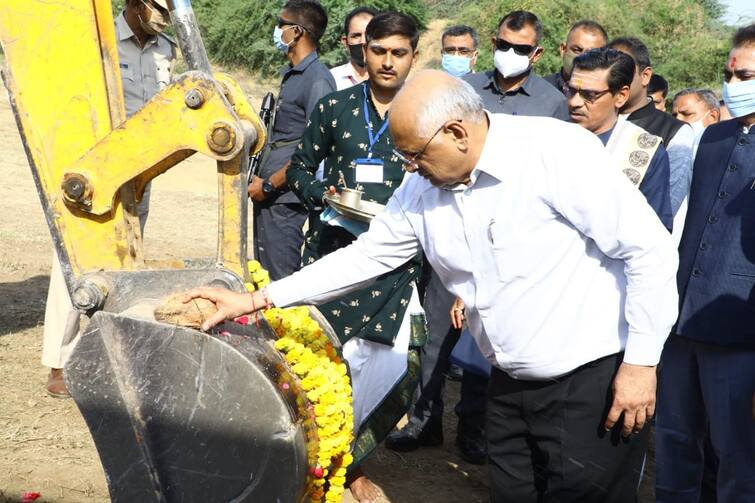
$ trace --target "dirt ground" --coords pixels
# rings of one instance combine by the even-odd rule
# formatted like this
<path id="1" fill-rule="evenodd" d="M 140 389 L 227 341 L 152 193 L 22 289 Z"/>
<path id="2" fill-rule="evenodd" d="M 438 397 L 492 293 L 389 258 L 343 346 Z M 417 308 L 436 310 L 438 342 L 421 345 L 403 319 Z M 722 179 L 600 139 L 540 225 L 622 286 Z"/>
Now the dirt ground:
<path id="1" fill-rule="evenodd" d="M 0 199 L 0 298 L 0 311 L 0 502 L 18 502 L 25 491 L 41 492 L 39 502 L 84 503 L 109 501 L 104 474 L 88 430 L 73 401 L 49 398 L 44 391 L 48 371 L 40 363 L 44 311 L 52 253 L 50 238 L 6 95 L 4 89 L 0 93 L 0 168 L 5 180 Z M 145 246 L 150 257 L 169 258 L 211 257 L 215 251 L 217 190 L 214 162 L 196 156 L 157 179 L 153 185 L 150 215 L 146 230 Z M 406 503 L 430 501 L 440 503 L 470 503 L 487 501 L 488 487 L 486 468 L 466 464 L 454 453 L 453 442 L 456 422 L 452 411 L 446 411 L 446 445 L 400 455 L 380 447 L 365 465 L 365 470 L 386 494 L 383 502 Z M 443 25 L 443 21 L 432 24 L 421 45 L 422 55 L 419 66 L 437 66 L 438 35 Z M 236 77 L 252 97 L 252 104 L 257 106 L 267 86 L 254 83 L 248 76 L 237 72 Z M 447 399 L 452 405 L 458 398 L 458 383 L 448 383 Z M 643 501 L 651 501 L 649 490 L 643 489 Z M 353 502 L 348 493 L 344 501 Z"/>

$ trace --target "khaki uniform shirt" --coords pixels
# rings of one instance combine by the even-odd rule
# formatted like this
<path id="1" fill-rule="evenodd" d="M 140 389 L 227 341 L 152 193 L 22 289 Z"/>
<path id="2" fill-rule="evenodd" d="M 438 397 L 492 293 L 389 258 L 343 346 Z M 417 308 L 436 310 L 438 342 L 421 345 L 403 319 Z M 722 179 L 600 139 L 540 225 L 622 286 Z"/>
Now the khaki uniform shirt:
<path id="1" fill-rule="evenodd" d="M 135 113 L 160 90 L 164 88 L 170 83 L 171 73 L 171 66 L 176 56 L 175 43 L 165 35 L 150 36 L 142 49 L 139 44 L 133 32 L 126 21 L 123 12 L 115 19 L 115 27 L 117 39 L 119 61 L 125 104 L 126 115 L 130 117 Z"/>

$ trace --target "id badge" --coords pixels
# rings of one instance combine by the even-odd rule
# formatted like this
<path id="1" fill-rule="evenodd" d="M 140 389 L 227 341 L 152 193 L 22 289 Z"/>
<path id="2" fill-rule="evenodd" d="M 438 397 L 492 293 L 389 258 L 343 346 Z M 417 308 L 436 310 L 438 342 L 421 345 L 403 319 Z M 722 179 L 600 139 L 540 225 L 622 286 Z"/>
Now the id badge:
<path id="1" fill-rule="evenodd" d="M 384 165 L 382 159 L 374 158 L 361 158 L 355 160 L 356 168 L 355 179 L 357 183 L 383 183 L 384 179 L 383 177 Z"/>

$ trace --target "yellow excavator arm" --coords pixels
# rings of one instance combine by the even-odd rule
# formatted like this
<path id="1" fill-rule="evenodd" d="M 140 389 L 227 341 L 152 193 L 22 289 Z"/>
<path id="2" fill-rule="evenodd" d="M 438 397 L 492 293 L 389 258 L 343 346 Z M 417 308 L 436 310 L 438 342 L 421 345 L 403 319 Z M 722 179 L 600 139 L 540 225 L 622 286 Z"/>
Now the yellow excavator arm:
<path id="1" fill-rule="evenodd" d="M 126 120 L 111 6 L 109 0 L 3 0 L 0 10 L 0 37 L 5 57 L 3 76 L 40 198 L 74 306 L 90 319 L 65 366 L 66 383 L 89 427 L 107 477 L 111 499 L 116 502 L 233 502 L 303 501 L 307 494 L 307 478 L 317 462 L 317 441 L 311 405 L 283 356 L 273 348 L 276 335 L 264 320 L 257 325 L 223 324 L 209 333 L 154 321 L 153 305 L 172 294 L 203 285 L 217 285 L 243 292 L 247 279 L 247 169 L 249 156 L 257 154 L 265 143 L 265 129 L 237 83 L 224 74 L 212 74 L 189 0 L 167 1 L 177 41 L 189 70 L 152 98 L 140 111 Z M 218 254 L 205 264 L 187 263 L 178 268 L 145 259 L 136 206 L 148 182 L 197 151 L 217 160 L 219 197 Z M 316 318 L 338 348 L 337 340 L 322 317 Z"/>
<path id="2" fill-rule="evenodd" d="M 112 10 L 108 0 L 68 0 L 61 2 L 30 0 L 6 0 L 0 11 L 0 35 L 7 63 L 3 75 L 48 223 L 71 294 L 83 275 L 102 270 L 134 270 L 147 268 L 134 205 L 149 181 L 197 151 L 218 160 L 220 198 L 219 213 L 219 240 L 217 261 L 235 273 L 244 276 L 246 259 L 246 207 L 243 189 L 245 160 L 264 146 L 265 129 L 238 85 L 227 75 L 212 76 L 206 63 L 183 75 L 153 98 L 143 109 L 126 121 Z M 195 29 L 194 43 L 199 39 Z"/>

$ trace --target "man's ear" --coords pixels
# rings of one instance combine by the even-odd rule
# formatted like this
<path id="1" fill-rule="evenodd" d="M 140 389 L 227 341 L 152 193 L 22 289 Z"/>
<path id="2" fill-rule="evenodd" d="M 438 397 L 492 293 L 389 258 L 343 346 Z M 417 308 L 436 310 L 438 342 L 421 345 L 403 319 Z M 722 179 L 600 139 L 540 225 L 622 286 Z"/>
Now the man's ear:
<path id="1" fill-rule="evenodd" d="M 340 40 L 345 49 L 348 50 L 348 43 L 347 38 L 345 35 L 340 37 Z"/>
<path id="2" fill-rule="evenodd" d="M 543 53 L 544 53 L 544 49 L 543 48 L 538 46 L 535 50 L 534 54 L 531 61 L 533 65 L 541 58 Z"/>
<path id="3" fill-rule="evenodd" d="M 458 120 L 454 120 L 447 123 L 444 127 L 444 131 L 453 135 L 453 139 L 457 146 L 460 150 L 465 151 L 468 149 L 469 141 L 469 137 L 467 132 L 462 122 Z"/>
<path id="4" fill-rule="evenodd" d="M 414 68 L 418 60 L 419 52 L 419 50 L 417 49 L 415 50 L 414 50 L 412 59 L 411 68 Z"/>
<path id="5" fill-rule="evenodd" d="M 653 69 L 652 67 L 648 67 L 644 69 L 643 69 L 640 74 L 642 86 L 647 87 L 653 74 Z"/>
<path id="6" fill-rule="evenodd" d="M 721 110 L 713 108 L 715 109 L 711 109 L 710 117 L 715 121 L 712 123 L 716 123 L 720 122 L 720 111 Z"/>
<path id="7" fill-rule="evenodd" d="M 630 86 L 623 86 L 614 96 L 614 103 L 617 109 L 621 109 L 625 105 L 628 100 L 630 96 Z"/>
<path id="8" fill-rule="evenodd" d="M 562 59 L 566 51 L 566 45 L 565 43 L 561 43 L 559 47 L 560 57 L 561 55 Z"/>

